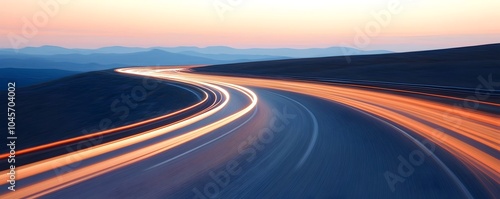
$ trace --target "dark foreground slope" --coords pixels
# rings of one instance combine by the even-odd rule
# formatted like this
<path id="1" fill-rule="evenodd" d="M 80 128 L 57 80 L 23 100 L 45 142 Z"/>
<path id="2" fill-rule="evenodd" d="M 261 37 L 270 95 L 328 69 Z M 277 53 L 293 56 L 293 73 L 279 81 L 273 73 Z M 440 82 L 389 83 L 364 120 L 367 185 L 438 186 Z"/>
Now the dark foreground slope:
<path id="1" fill-rule="evenodd" d="M 16 147 L 20 149 L 83 135 L 88 133 L 132 123 L 175 111 L 193 104 L 200 100 L 200 91 L 185 85 L 169 84 L 155 80 L 126 76 L 110 71 L 101 71 L 80 74 L 24 88 L 18 88 L 16 92 L 16 130 L 19 142 Z M 0 96 L 7 98 L 6 91 L 1 91 Z M 147 95 L 143 95 L 143 91 L 147 91 Z M 4 127 L 7 122 L 0 124 Z"/>
<path id="2" fill-rule="evenodd" d="M 417 84 L 460 87 L 475 88 L 481 83 L 478 78 L 482 77 L 486 79 L 490 75 L 495 79 L 499 79 L 500 71 L 500 44 L 489 45 L 430 51 L 376 55 L 366 55 L 345 57 L 345 56 L 318 58 L 296 59 L 231 64 L 210 66 L 196 69 L 201 72 L 244 75 L 251 75 L 286 78 L 312 79 L 317 80 L 328 79 L 364 81 L 376 81 Z"/>
<path id="3" fill-rule="evenodd" d="M 0 76 L 1 82 L 0 80 L 1 85 L 7 85 L 7 82 L 16 82 L 16 87 L 22 87 L 37 84 L 48 81 L 53 80 L 67 76 L 73 75 L 79 73 L 75 71 L 71 71 L 52 69 L 35 69 L 13 68 L 0 68 Z M 8 88 L 5 86 L 1 86 L 0 90 L 5 90 Z"/>

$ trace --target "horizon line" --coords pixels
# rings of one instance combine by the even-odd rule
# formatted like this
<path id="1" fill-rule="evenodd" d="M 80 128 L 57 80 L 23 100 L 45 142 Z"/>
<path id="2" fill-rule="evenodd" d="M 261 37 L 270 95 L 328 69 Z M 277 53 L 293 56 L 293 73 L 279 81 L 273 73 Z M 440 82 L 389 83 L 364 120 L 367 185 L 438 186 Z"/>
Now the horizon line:
<path id="1" fill-rule="evenodd" d="M 284 49 L 301 50 L 318 49 L 339 48 L 354 49 L 362 51 L 387 51 L 391 53 L 419 52 L 423 51 L 442 50 L 460 48 L 481 46 L 492 45 L 500 44 L 500 42 L 496 42 L 494 43 L 483 43 L 470 45 L 456 46 L 452 46 L 439 48 L 419 49 L 404 51 L 400 51 L 388 50 L 384 49 L 366 50 L 358 48 L 346 46 L 340 46 L 318 47 L 303 48 L 283 47 L 273 47 L 269 48 L 263 47 L 239 48 L 230 46 L 218 45 L 199 47 L 201 46 L 152 46 L 148 47 L 132 46 L 125 46 L 117 45 L 105 46 L 94 48 L 80 48 L 76 47 L 76 48 L 54 45 L 49 44 L 37 46 L 27 46 L 20 48 L 9 48 L 1 47 L 0 50 L 19 50 L 27 48 L 55 47 L 62 48 L 70 50 L 96 50 L 104 48 L 118 47 L 129 48 L 135 48 L 148 49 L 153 50 L 157 48 L 180 48 L 184 47 L 189 48 L 195 48 L 204 49 L 212 47 L 224 47 L 233 49 L 238 50 L 261 49 L 271 50 L 274 49 Z"/>

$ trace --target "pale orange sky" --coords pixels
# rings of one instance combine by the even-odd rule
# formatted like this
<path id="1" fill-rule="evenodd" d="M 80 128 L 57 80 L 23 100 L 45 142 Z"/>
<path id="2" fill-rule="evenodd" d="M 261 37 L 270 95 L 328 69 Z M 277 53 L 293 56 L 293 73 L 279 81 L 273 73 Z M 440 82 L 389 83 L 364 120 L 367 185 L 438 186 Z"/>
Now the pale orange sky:
<path id="1" fill-rule="evenodd" d="M 7 0 L 2 2 L 0 9 L 0 48 L 48 45 L 54 45 L 75 48 L 94 48 L 113 45 L 146 47 L 159 46 L 200 46 L 225 45 L 239 48 L 262 47 L 282 47 L 305 48 L 312 47 L 347 46 L 365 50 L 380 49 L 399 51 L 430 49 L 500 42 L 500 11 L 500 1 L 496 0 L 353 0 L 346 1 L 332 0 L 132 0 L 25 0 L 21 1 Z M 390 19 L 385 25 L 372 13 L 389 13 Z M 55 6 L 43 7 L 43 2 L 56 2 Z M 29 27 L 34 27 L 35 31 L 30 31 Z"/>

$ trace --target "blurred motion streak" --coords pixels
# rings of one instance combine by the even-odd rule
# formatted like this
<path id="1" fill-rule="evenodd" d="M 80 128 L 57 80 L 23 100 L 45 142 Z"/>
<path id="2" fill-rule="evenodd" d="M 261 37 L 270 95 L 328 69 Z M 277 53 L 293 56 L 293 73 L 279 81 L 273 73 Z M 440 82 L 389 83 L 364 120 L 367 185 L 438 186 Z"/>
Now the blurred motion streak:
<path id="1" fill-rule="evenodd" d="M 498 116 L 471 110 L 461 109 L 448 105 L 415 98 L 354 88 L 305 82 L 236 77 L 195 74 L 184 74 L 185 76 L 201 80 L 205 79 L 222 81 L 235 84 L 275 89 L 305 94 L 341 103 L 375 115 L 393 122 L 409 129 L 432 141 L 448 151 L 470 167 L 480 176 L 480 172 L 493 179 L 496 183 L 500 183 L 500 161 L 493 156 L 453 136 L 439 132 L 433 127 L 420 121 L 440 126 L 470 139 L 483 145 L 491 148 L 498 152 L 500 151 L 500 136 L 499 121 Z M 436 134 L 443 134 L 445 137 L 437 137 Z M 500 106 L 500 104 L 490 104 L 488 105 Z"/>
<path id="2" fill-rule="evenodd" d="M 136 127 L 147 124 L 164 119 L 177 115 L 197 107 L 205 103 L 208 99 L 208 94 L 203 90 L 204 98 L 200 101 L 195 104 L 180 110 L 167 114 L 157 117 L 139 122 L 119 127 L 102 131 L 89 134 L 77 137 L 59 141 L 34 147 L 21 150 L 16 152 L 17 155 L 20 155 L 30 153 L 47 149 L 59 146 L 63 146 L 72 143 L 85 140 L 103 136 L 109 134 Z M 0 159 L 7 158 L 10 153 L 0 154 Z"/>
<path id="3" fill-rule="evenodd" d="M 132 164 L 168 150 L 197 138 L 234 121 L 251 111 L 257 105 L 257 95 L 243 86 L 258 87 L 281 90 L 305 94 L 343 104 L 371 114 L 406 128 L 433 142 L 447 151 L 461 161 L 484 183 L 486 178 L 500 184 L 500 163 L 496 156 L 500 150 L 499 127 L 498 117 L 492 114 L 457 108 L 453 106 L 421 99 L 389 93 L 379 92 L 369 89 L 374 87 L 365 88 L 287 80 L 249 78 L 189 73 L 189 68 L 171 69 L 173 68 L 130 68 L 118 69 L 116 72 L 160 78 L 208 87 L 218 92 L 222 93 L 223 103 L 204 113 L 174 124 L 165 126 L 108 143 L 23 166 L 19 168 L 18 180 L 42 173 L 58 167 L 70 164 L 78 160 L 89 158 L 128 146 L 159 136 L 201 120 L 222 109 L 228 102 L 230 98 L 229 94 L 223 87 L 227 87 L 243 93 L 250 99 L 251 103 L 235 113 L 220 120 L 197 129 L 131 152 L 125 153 L 109 159 L 65 173 L 56 178 L 46 179 L 1 196 L 6 198 L 37 197 L 53 192 L 128 165 Z M 446 96 L 407 91 L 414 94 L 430 95 L 440 98 L 451 98 Z M 494 155 L 482 150 L 485 148 L 492 149 Z M 446 130 L 441 131 L 436 130 L 436 125 Z M 488 105 L 499 107 L 499 104 L 489 103 Z M 142 125 L 146 121 L 132 125 Z M 54 144 L 66 144 L 62 141 Z M 448 132 L 452 131 L 461 137 Z"/>

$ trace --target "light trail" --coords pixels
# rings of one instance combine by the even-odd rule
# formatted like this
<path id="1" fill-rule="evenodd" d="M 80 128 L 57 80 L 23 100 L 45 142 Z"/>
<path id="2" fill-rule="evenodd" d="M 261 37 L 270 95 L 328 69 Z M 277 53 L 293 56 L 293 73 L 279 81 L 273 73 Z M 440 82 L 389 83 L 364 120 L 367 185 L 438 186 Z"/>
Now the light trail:
<path id="1" fill-rule="evenodd" d="M 202 79 L 205 81 L 211 81 L 215 79 L 219 81 L 229 82 L 240 85 L 263 87 L 264 88 L 277 89 L 306 94 L 342 103 L 362 110 L 382 117 L 411 129 L 429 139 L 435 142 L 455 155 L 465 163 L 469 163 L 477 169 L 491 177 L 498 183 L 500 183 L 500 162 L 494 157 L 458 139 L 451 136 L 444 138 L 436 139 L 434 128 L 396 112 L 398 111 L 404 113 L 453 131 L 500 152 L 500 138 L 499 121 L 498 117 L 484 113 L 457 108 L 447 105 L 414 98 L 365 90 L 313 83 L 290 81 L 262 79 L 209 75 L 189 74 L 185 73 L 182 75 L 197 79 Z M 446 118 L 447 114 L 451 114 L 455 117 L 460 117 L 457 124 L 457 118 Z M 379 109 L 375 112 L 373 104 L 377 104 Z M 499 104 L 489 103 L 483 103 L 489 105 L 500 106 Z M 458 99 L 451 97 L 445 97 L 448 99 Z M 414 94 L 421 94 L 418 92 L 410 92 Z M 440 95 L 431 95 L 435 97 L 440 97 Z M 380 112 L 381 107 L 385 112 Z"/>
<path id="2" fill-rule="evenodd" d="M 436 97 L 437 98 L 454 100 L 459 101 L 465 101 L 470 102 L 487 105 L 494 106 L 498 106 L 498 104 L 491 102 L 477 100 L 466 98 L 462 98 L 450 96 L 436 94 L 413 91 L 389 88 L 377 87 L 373 86 L 361 85 L 348 85 L 351 86 L 361 88 L 365 88 L 372 89 L 390 91 L 403 93 L 414 94 L 424 96 Z M 333 85 L 342 86 L 346 84 L 334 83 L 329 83 Z"/>
<path id="3" fill-rule="evenodd" d="M 163 131 L 149 131 L 100 145 L 66 154 L 56 157 L 22 166 L 17 169 L 19 171 L 16 177 L 17 180 L 23 179 L 49 170 L 74 163 L 86 159 L 100 155 L 115 150 L 135 144 L 164 134 L 187 126 L 194 123 L 202 120 L 214 114 L 225 106 L 229 100 L 229 95 L 226 90 L 218 86 L 205 83 L 196 83 L 197 85 L 201 84 L 210 87 L 214 90 L 221 92 L 226 98 L 222 104 L 208 111 L 190 118 L 162 127 Z M 2 171 L 2 177 L 7 178 L 8 176 L 7 171 Z M 0 184 L 5 184 L 8 182 L 0 181 Z M 127 129 L 123 127 L 118 127 L 122 129 Z M 134 123 L 130 126 L 136 126 Z M 183 81 L 186 83 L 189 81 Z"/>
<path id="4" fill-rule="evenodd" d="M 204 92 L 204 97 L 201 101 L 194 104 L 190 106 L 174 112 L 157 117 L 139 122 L 127 125 L 106 130 L 85 135 L 73 138 L 58 141 L 51 143 L 38 146 L 16 151 L 16 155 L 21 155 L 34 152 L 56 147 L 59 146 L 63 146 L 72 143 L 110 134 L 129 129 L 143 125 L 148 124 L 168 118 L 180 114 L 198 107 L 204 103 L 208 100 L 208 93 Z M 0 159 L 9 157 L 10 153 L 0 154 Z"/>
<path id="5" fill-rule="evenodd" d="M 85 149 L 62 155 L 26 165 L 17 168 L 16 180 L 20 180 L 35 175 L 60 167 L 68 165 L 90 158 L 94 157 L 138 143 L 147 140 L 160 136 L 202 120 L 214 114 L 224 107 L 229 102 L 229 95 L 226 90 L 217 86 L 205 83 L 201 83 L 202 85 L 207 86 L 224 94 L 226 98 L 222 104 L 208 111 L 187 119 L 162 127 L 149 131 L 106 143 Z M 4 170 L 1 175 L 4 179 L 8 179 L 8 171 Z M 7 181 L 0 181 L 0 185 L 7 184 Z"/>
<path id="6" fill-rule="evenodd" d="M 214 81 L 210 81 L 236 90 L 242 93 L 250 99 L 251 103 L 239 111 L 216 122 L 211 123 L 197 129 L 140 149 L 94 164 L 63 174 L 54 178 L 48 179 L 22 188 L 18 191 L 5 194 L 1 197 L 11 198 L 38 197 L 61 189 L 108 172 L 134 163 L 145 159 L 180 145 L 207 134 L 242 117 L 256 107 L 258 99 L 256 95 L 249 89 L 236 85 Z M 223 93 L 226 99 L 221 105 L 199 116 L 174 124 L 152 130 L 133 137 L 126 138 L 110 143 L 65 155 L 52 158 L 48 160 L 35 163 L 22 167 L 18 171 L 18 180 L 44 172 L 56 168 L 53 166 L 59 167 L 73 163 L 77 160 L 85 159 L 109 152 L 159 136 L 201 120 L 221 110 L 229 102 L 230 96 L 226 90 L 218 86 L 208 83 L 181 77 L 172 77 L 171 74 L 167 75 L 161 75 L 151 74 L 149 70 L 140 71 L 134 70 L 125 70 L 123 69 L 118 72 L 134 74 L 138 74 L 169 79 L 174 79 L 180 82 L 187 82 L 200 84 L 214 88 Z M 72 157 L 79 156 L 84 158 Z M 62 160 L 64 163 L 60 164 Z"/>
<path id="7" fill-rule="evenodd" d="M 476 176 L 480 182 L 486 183 L 485 176 L 500 184 L 500 161 L 492 154 L 482 150 L 475 143 L 491 149 L 498 155 L 500 151 L 500 133 L 498 116 L 481 112 L 458 108 L 448 105 L 427 100 L 376 91 L 384 88 L 352 85 L 353 87 L 298 81 L 292 81 L 224 76 L 188 73 L 189 68 L 151 68 L 128 68 L 116 70 L 117 72 L 135 75 L 154 77 L 206 87 L 221 93 L 223 98 L 223 102 L 193 117 L 178 122 L 104 144 L 37 162 L 18 168 L 18 180 L 46 172 L 56 167 L 60 167 L 103 154 L 157 137 L 200 121 L 218 112 L 227 105 L 230 99 L 229 93 L 224 87 L 240 92 L 250 99 L 250 104 L 222 119 L 182 134 L 133 151 L 121 154 L 94 164 L 89 165 L 61 175 L 55 179 L 46 179 L 19 189 L 19 191 L 7 193 L 1 196 L 8 198 L 39 197 L 62 189 L 143 160 L 205 135 L 240 118 L 255 108 L 258 99 L 254 92 L 242 86 L 248 86 L 289 91 L 312 96 L 343 104 L 360 110 L 399 125 L 431 141 L 444 149 L 466 165 Z M 384 89 L 391 91 L 395 91 L 447 99 L 460 100 L 457 98 L 410 91 Z M 452 134 L 447 134 L 450 131 L 467 139 L 459 138 Z M 500 107 L 500 105 L 488 102 L 483 104 Z M 437 131 L 435 126 L 442 127 L 446 131 Z M 5 179 L 8 175 L 2 175 Z"/>
<path id="8" fill-rule="evenodd" d="M 500 126 L 499 117 L 476 111 L 466 110 L 443 104 L 420 99 L 360 89 L 306 82 L 263 79 L 210 75 L 190 74 L 186 73 L 183 75 L 198 79 L 215 79 L 240 85 L 253 86 L 272 89 L 276 89 L 305 94 L 338 102 L 353 107 L 389 120 L 410 129 L 441 146 L 477 172 L 482 173 L 492 178 L 496 183 L 500 183 L 500 161 L 493 156 L 459 139 L 442 132 L 437 131 L 432 127 L 413 118 L 418 118 L 432 124 L 435 124 L 459 134 L 493 149 L 500 152 Z M 499 107 L 499 104 L 489 103 L 482 103 Z M 436 134 L 446 136 L 444 137 L 435 137 Z M 458 99 L 451 97 L 444 97 L 448 99 Z M 440 95 L 431 95 L 434 97 L 440 97 Z M 412 94 L 419 94 L 419 92 L 412 92 Z"/>
<path id="9" fill-rule="evenodd" d="M 314 96 L 344 104 L 386 119 L 411 130 L 441 146 L 465 164 L 473 168 L 475 172 L 479 172 L 493 179 L 496 183 L 500 183 L 500 161 L 492 155 L 485 152 L 464 141 L 443 132 L 438 131 L 429 125 L 419 121 L 415 118 L 440 126 L 500 152 L 500 124 L 498 116 L 471 110 L 458 108 L 448 105 L 410 97 L 355 88 L 306 82 L 238 77 L 186 73 L 183 75 L 197 79 L 214 79 L 235 84 L 281 90 Z M 500 104 L 487 103 L 499 108 Z M 444 135 L 439 138 L 435 135 Z"/>

